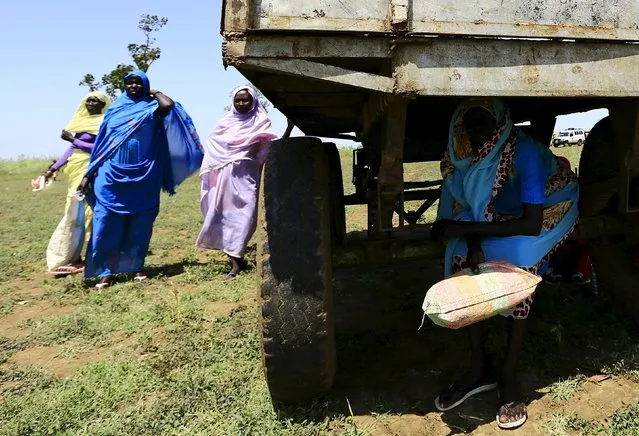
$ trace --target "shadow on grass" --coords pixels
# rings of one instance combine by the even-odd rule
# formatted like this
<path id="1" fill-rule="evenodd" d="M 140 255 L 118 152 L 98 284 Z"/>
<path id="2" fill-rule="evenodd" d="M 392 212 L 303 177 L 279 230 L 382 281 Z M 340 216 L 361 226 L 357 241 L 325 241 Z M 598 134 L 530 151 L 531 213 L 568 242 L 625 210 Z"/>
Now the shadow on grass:
<path id="1" fill-rule="evenodd" d="M 329 417 L 368 416 L 410 414 L 420 416 L 436 411 L 433 402 L 437 395 L 465 371 L 469 357 L 465 332 L 449 330 L 434 326 L 427 318 L 421 330 L 417 330 L 421 320 L 421 304 L 426 291 L 437 278 L 437 267 L 408 265 L 392 269 L 382 269 L 364 274 L 351 270 L 338 272 L 334 278 L 338 367 L 333 388 L 328 396 L 309 405 L 297 406 L 276 405 L 282 418 L 297 421 L 321 421 Z M 571 285 L 553 287 L 542 284 L 539 289 L 534 308 L 529 319 L 526 340 L 520 361 L 522 391 L 527 402 L 542 398 L 553 383 L 580 375 L 587 376 L 599 374 L 626 376 L 639 369 L 639 333 L 635 325 L 627 319 L 612 313 L 612 305 L 605 295 L 594 296 L 585 289 Z M 474 397 L 452 411 L 440 415 L 452 434 L 471 432 L 479 426 L 494 421 L 498 403 L 496 391 Z M 498 369 L 507 336 L 506 318 L 496 317 L 490 320 L 490 331 L 487 347 Z"/>

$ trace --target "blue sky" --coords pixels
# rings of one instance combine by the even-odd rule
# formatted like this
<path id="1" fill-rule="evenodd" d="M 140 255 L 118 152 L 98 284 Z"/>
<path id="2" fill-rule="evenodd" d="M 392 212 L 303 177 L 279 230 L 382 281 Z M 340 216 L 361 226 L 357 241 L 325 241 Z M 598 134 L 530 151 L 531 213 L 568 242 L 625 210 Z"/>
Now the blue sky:
<path id="1" fill-rule="evenodd" d="M 0 118 L 0 158 L 9 159 L 21 156 L 55 156 L 63 152 L 67 144 L 59 138 L 60 132 L 67 123 L 87 89 L 77 85 L 85 73 L 91 73 L 98 78 L 119 63 L 131 63 L 126 47 L 129 42 L 141 42 L 142 34 L 136 27 L 141 14 L 147 13 L 168 17 L 169 23 L 157 35 L 157 42 L 162 50 L 162 57 L 149 70 L 151 86 L 165 93 L 183 104 L 192 117 L 201 136 L 206 136 L 228 104 L 230 90 L 247 82 L 234 68 L 224 70 L 221 57 L 221 38 L 219 33 L 221 0 L 153 1 L 112 0 L 105 2 L 70 0 L 55 2 L 48 0 L 22 0 L 4 5 L 0 20 L 0 53 L 1 57 L 0 80 L 3 114 Z M 558 120 L 557 128 L 574 127 L 588 128 L 604 115 L 599 113 L 576 115 Z M 284 132 L 286 125 L 284 117 L 272 107 L 270 113 L 276 132 Z"/>

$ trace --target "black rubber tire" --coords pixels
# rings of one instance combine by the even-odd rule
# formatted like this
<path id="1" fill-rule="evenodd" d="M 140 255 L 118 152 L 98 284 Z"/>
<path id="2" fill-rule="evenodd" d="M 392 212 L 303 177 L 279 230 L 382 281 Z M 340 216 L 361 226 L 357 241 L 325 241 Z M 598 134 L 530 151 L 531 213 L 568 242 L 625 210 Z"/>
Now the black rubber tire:
<path id="1" fill-rule="evenodd" d="M 328 158 L 330 177 L 331 205 L 331 234 L 332 240 L 335 244 L 340 245 L 344 243 L 346 235 L 346 220 L 344 200 L 344 193 L 343 178 L 339 151 L 334 143 L 324 143 L 324 148 Z"/>
<path id="2" fill-rule="evenodd" d="M 593 216 L 603 213 L 617 213 L 617 197 L 618 185 L 617 178 L 619 174 L 619 164 L 611 151 L 614 147 L 613 129 L 610 117 L 605 117 L 594 125 L 584 144 L 579 161 L 579 181 L 581 190 L 580 213 L 584 216 Z"/>
<path id="3" fill-rule="evenodd" d="M 582 215 L 587 216 L 606 215 L 613 216 L 618 214 L 617 208 L 618 186 L 617 178 L 619 173 L 618 164 L 612 152 L 614 145 L 614 131 L 609 117 L 605 117 L 593 127 L 584 144 L 579 165 L 579 178 L 581 191 L 580 208 Z M 619 312 L 629 314 L 639 323 L 639 301 L 636 284 L 639 280 L 639 274 L 636 267 L 633 249 L 626 244 L 623 236 L 597 238 L 588 241 L 588 248 L 598 279 L 600 289 L 609 293 L 614 297 L 615 307 Z"/>
<path id="4" fill-rule="evenodd" d="M 257 234 L 258 246 L 257 259 L 261 313 L 262 350 L 263 364 L 270 393 L 274 401 L 293 403 L 311 400 L 328 392 L 333 384 L 336 362 L 332 292 L 330 166 L 324 144 L 317 138 L 300 137 L 279 140 L 272 144 L 263 173 Z"/>

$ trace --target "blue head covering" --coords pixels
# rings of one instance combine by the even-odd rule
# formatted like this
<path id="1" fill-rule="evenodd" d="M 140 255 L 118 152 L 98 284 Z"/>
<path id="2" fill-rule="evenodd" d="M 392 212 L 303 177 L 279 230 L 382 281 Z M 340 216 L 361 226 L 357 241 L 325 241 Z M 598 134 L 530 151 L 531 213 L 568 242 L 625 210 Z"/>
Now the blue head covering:
<path id="1" fill-rule="evenodd" d="M 454 171 L 444 179 L 437 219 L 451 219 L 459 221 L 486 222 L 485 211 L 493 196 L 493 186 L 503 149 L 514 128 L 507 109 L 499 98 L 470 99 L 463 102 L 454 113 L 449 130 L 448 154 Z M 573 228 L 577 218 L 578 185 L 572 182 L 559 191 L 549 196 L 543 204 L 545 208 L 564 201 L 572 201 L 571 207 L 559 223 L 549 230 L 543 229 L 539 236 L 486 237 L 482 239 L 482 247 L 487 260 L 506 260 L 515 265 L 527 267 L 535 265 Z M 479 106 L 487 109 L 495 119 L 496 129 L 490 146 L 480 160 L 468 154 L 469 145 L 463 131 L 463 116 L 470 108 Z M 464 239 L 454 239 L 447 242 L 445 258 L 445 276 L 452 274 L 452 259 L 454 255 L 467 256 L 467 247 Z M 518 144 L 524 141 L 534 141 L 516 129 L 515 151 Z M 556 165 L 553 158 L 544 160 L 549 168 L 548 174 L 556 173 Z M 545 146 L 531 147 L 543 155 L 553 156 Z M 461 207 L 456 211 L 454 207 L 456 202 Z"/>
<path id="2" fill-rule="evenodd" d="M 135 70 L 124 76 L 124 81 L 133 76 L 140 77 L 143 85 L 143 95 L 135 99 L 124 91 L 107 111 L 96 140 L 87 173 L 90 177 L 96 174 L 96 190 L 108 184 L 109 194 L 101 195 L 96 191 L 96 195 L 106 207 L 120 213 L 134 213 L 149 207 L 143 199 L 157 202 L 159 192 L 142 192 L 146 183 L 150 191 L 160 187 L 171 195 L 176 187 L 200 167 L 203 156 L 202 147 L 196 130 L 190 117 L 179 103 L 175 102 L 173 109 L 164 117 L 157 116 L 158 102 L 149 95 L 150 85 L 147 75 L 142 70 Z M 123 162 L 117 161 L 131 141 L 135 141 L 136 150 L 140 150 L 139 154 L 132 153 L 131 161 Z M 135 191 L 126 184 L 136 182 Z M 162 183 L 155 183 L 151 178 L 158 178 Z M 141 162 L 134 161 L 139 155 Z"/>
<path id="3" fill-rule="evenodd" d="M 141 79 L 142 81 L 144 94 L 147 95 L 150 91 L 150 83 L 147 75 L 141 70 L 134 70 L 124 76 L 124 80 L 125 84 L 128 78 L 132 77 L 137 77 Z"/>

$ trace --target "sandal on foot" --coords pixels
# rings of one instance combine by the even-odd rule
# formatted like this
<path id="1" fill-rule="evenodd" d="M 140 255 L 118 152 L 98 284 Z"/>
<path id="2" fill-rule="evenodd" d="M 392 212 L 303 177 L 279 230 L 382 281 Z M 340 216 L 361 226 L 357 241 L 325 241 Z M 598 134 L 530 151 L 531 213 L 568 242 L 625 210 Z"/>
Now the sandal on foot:
<path id="1" fill-rule="evenodd" d="M 103 278 L 100 282 L 95 285 L 95 288 L 100 290 L 111 286 L 111 279 L 109 278 Z"/>
<path id="2" fill-rule="evenodd" d="M 54 269 L 54 270 L 50 271 L 52 274 L 60 276 L 80 273 L 84 271 L 84 266 L 78 265 L 64 265 L 66 266 L 61 266 Z"/>
<path id="3" fill-rule="evenodd" d="M 450 385 L 446 392 L 451 393 L 458 392 L 463 395 L 460 399 L 446 407 L 441 404 L 440 399 L 441 394 L 437 396 L 434 402 L 435 406 L 439 411 L 444 412 L 451 410 L 457 407 L 472 396 L 495 389 L 497 386 L 497 382 L 483 378 L 482 378 L 471 386 L 464 388 L 458 386 L 456 382 Z"/>
<path id="4" fill-rule="evenodd" d="M 224 280 L 231 280 L 237 277 L 239 275 L 236 273 L 231 271 L 224 276 Z"/>
<path id="5" fill-rule="evenodd" d="M 148 278 L 144 273 L 136 273 L 136 274 L 134 277 L 134 281 L 137 282 L 143 282 L 149 279 Z"/>
<path id="6" fill-rule="evenodd" d="M 502 429 L 514 429 L 522 426 L 526 422 L 528 417 L 526 405 L 523 401 L 514 401 L 512 402 L 503 403 L 498 410 L 496 417 L 496 421 L 498 426 Z M 524 412 L 522 417 L 515 421 L 509 421 L 504 423 L 500 421 L 500 416 L 504 415 L 509 416 L 509 412 L 513 409 L 519 405 L 523 405 Z"/>

